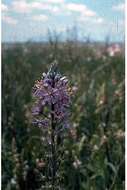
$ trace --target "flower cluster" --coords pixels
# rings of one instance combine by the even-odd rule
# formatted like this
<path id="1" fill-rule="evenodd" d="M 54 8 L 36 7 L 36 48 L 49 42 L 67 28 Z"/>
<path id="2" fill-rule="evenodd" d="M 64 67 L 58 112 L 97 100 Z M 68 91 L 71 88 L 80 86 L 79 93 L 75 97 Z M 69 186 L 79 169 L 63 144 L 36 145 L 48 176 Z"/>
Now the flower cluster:
<path id="1" fill-rule="evenodd" d="M 32 111 L 33 115 L 37 117 L 37 119 L 33 122 L 36 124 L 41 127 L 42 126 L 46 127 L 46 126 L 50 125 L 51 118 L 52 116 L 54 120 L 57 125 L 64 125 L 64 127 L 68 127 L 68 115 L 69 117 L 68 109 L 70 102 L 71 88 L 69 88 L 68 81 L 66 77 L 65 76 L 63 77 L 57 70 L 56 66 L 52 65 L 48 73 L 43 73 L 41 79 L 42 80 L 36 81 L 36 82 L 33 89 L 33 96 L 36 100 L 36 104 L 34 106 Z M 39 117 L 40 115 L 41 117 L 41 118 Z"/>

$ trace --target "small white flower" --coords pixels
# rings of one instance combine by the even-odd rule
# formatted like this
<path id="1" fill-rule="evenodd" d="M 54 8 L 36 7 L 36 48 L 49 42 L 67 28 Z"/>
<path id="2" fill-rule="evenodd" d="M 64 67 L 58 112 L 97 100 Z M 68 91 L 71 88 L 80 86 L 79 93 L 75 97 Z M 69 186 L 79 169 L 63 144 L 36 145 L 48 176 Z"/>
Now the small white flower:
<path id="1" fill-rule="evenodd" d="M 13 177 L 11 180 L 11 184 L 14 185 L 16 185 L 16 181 Z"/>
<path id="2" fill-rule="evenodd" d="M 73 165 L 75 169 L 79 168 L 82 163 L 81 161 L 77 159 L 77 161 L 76 159 L 73 163 Z"/>

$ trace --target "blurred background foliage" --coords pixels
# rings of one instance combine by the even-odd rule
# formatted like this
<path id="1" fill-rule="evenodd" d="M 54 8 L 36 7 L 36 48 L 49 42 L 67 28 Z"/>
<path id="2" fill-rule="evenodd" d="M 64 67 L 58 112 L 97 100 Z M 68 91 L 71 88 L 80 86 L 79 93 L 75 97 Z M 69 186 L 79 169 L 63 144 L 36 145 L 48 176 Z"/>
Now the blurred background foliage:
<path id="1" fill-rule="evenodd" d="M 77 87 L 77 90 L 71 106 L 71 122 L 72 126 L 65 135 L 64 140 L 62 163 L 60 169 L 61 177 L 61 181 L 63 185 L 63 189 L 70 190 L 120 190 L 124 189 L 124 153 L 125 149 L 124 140 L 124 109 L 125 105 L 124 98 L 124 52 L 123 47 L 120 43 L 120 51 L 113 54 L 108 51 L 114 45 L 103 43 L 80 43 L 76 41 L 68 41 L 64 44 L 50 38 L 48 43 L 32 43 L 32 42 L 12 44 L 3 44 L 2 47 L 2 184 L 2 190 L 30 190 L 43 189 L 44 178 L 43 173 L 46 161 L 44 157 L 45 146 L 42 142 L 43 138 L 41 130 L 31 125 L 31 112 L 32 100 L 31 93 L 35 80 L 39 79 L 42 73 L 47 71 L 52 61 L 57 60 L 59 65 L 59 69 L 63 74 L 67 76 L 71 84 Z"/>

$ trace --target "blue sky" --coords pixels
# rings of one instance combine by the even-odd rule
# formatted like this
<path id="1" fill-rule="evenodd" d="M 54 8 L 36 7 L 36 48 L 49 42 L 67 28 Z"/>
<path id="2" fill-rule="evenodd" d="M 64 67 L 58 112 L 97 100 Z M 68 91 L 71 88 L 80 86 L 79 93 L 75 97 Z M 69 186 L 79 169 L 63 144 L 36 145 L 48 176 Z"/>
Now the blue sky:
<path id="1" fill-rule="evenodd" d="M 9 41 L 13 42 L 18 41 L 26 41 L 32 39 L 46 38 L 48 29 L 53 30 L 61 34 L 61 38 L 67 36 L 67 27 L 70 31 L 72 27 L 76 25 L 78 31 L 78 35 L 79 39 L 85 39 L 85 37 L 89 35 L 92 40 L 98 40 L 100 41 L 105 40 L 106 36 L 109 36 L 111 41 L 124 41 L 124 0 L 3 0 L 1 5 L 2 13 L 2 41 Z"/>

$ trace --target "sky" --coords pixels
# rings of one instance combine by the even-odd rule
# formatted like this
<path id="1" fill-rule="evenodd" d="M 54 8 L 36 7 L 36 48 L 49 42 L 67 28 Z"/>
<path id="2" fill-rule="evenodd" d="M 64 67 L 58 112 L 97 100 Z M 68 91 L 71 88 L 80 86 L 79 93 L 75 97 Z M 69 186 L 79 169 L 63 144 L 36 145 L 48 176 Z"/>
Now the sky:
<path id="1" fill-rule="evenodd" d="M 2 0 L 1 8 L 2 12 L 2 42 L 22 42 L 30 40 L 39 40 L 46 39 L 48 35 L 48 31 L 55 32 L 59 35 L 62 40 L 66 37 L 73 34 L 74 27 L 76 29 L 78 38 L 80 40 L 85 40 L 89 36 L 90 39 L 96 41 L 104 41 L 108 36 L 110 41 L 124 41 L 124 10 L 125 6 L 124 4 L 124 0 Z"/>

